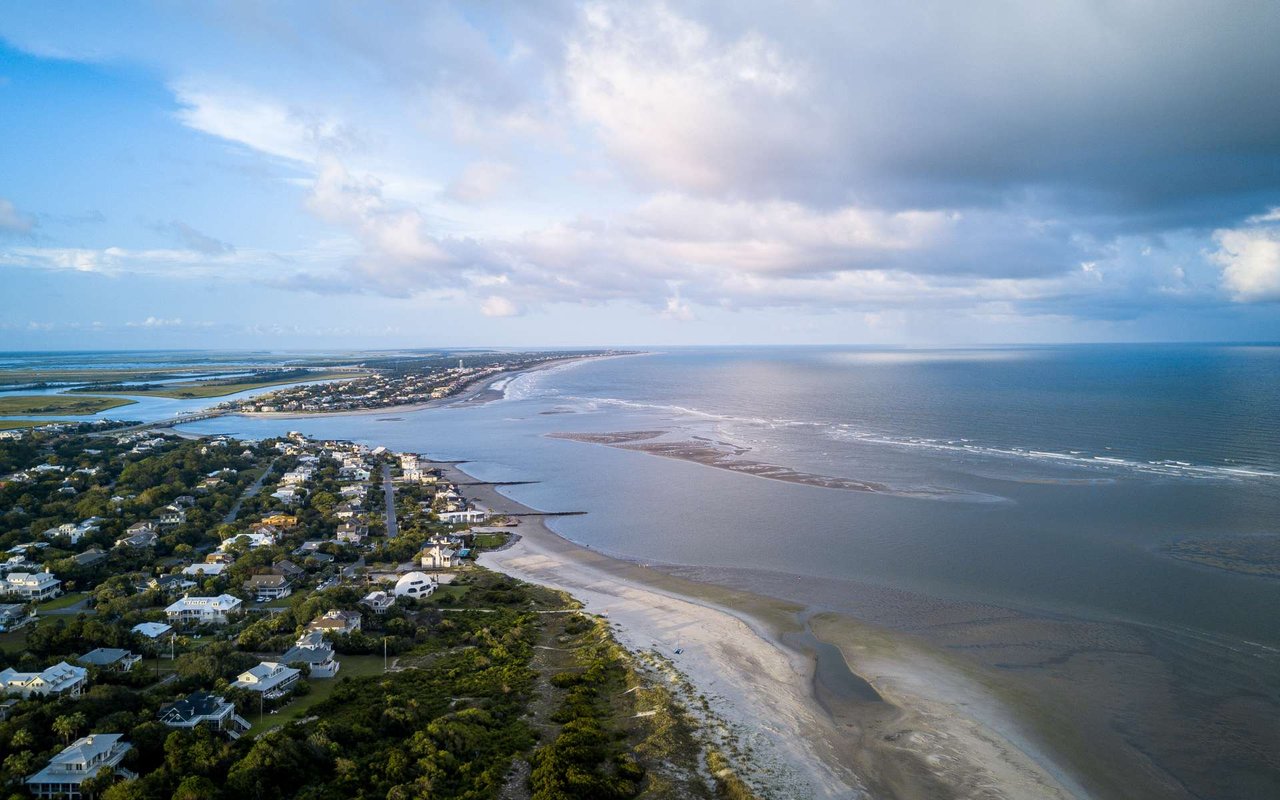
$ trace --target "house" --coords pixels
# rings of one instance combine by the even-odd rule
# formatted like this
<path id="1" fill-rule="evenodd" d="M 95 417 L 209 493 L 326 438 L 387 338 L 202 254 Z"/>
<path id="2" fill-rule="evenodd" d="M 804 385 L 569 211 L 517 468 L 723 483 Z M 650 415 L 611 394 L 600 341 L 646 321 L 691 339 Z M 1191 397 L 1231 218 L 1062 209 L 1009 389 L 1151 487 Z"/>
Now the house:
<path id="1" fill-rule="evenodd" d="M 107 559 L 107 554 L 102 550 L 98 548 L 91 548 L 72 557 L 79 567 L 91 567 Z"/>
<path id="2" fill-rule="evenodd" d="M 158 516 L 158 522 L 159 526 L 162 530 L 175 528 L 186 521 L 186 510 L 172 505 L 162 509 Z"/>
<path id="3" fill-rule="evenodd" d="M 270 496 L 279 500 L 287 505 L 291 505 L 301 500 L 305 495 L 305 490 L 299 489 L 292 487 L 283 487 L 272 493 Z"/>
<path id="4" fill-rule="evenodd" d="M 361 466 L 345 466 L 339 469 L 338 477 L 342 480 L 369 480 L 371 476 L 371 471 Z"/>
<path id="5" fill-rule="evenodd" d="M 241 599 L 227 594 L 222 594 L 215 597 L 183 597 L 167 607 L 165 611 L 170 623 L 175 625 L 192 624 L 221 624 L 226 622 L 229 616 L 241 608 Z"/>
<path id="6" fill-rule="evenodd" d="M 244 533 L 235 536 L 229 537 L 221 542 L 218 546 L 219 551 L 225 552 L 233 546 L 239 544 L 245 544 L 251 549 L 272 546 L 276 543 L 273 535 L 262 533 Z"/>
<path id="7" fill-rule="evenodd" d="M 438 514 L 440 521 L 447 524 L 476 524 L 485 521 L 489 515 L 487 511 L 476 509 L 469 510 L 445 511 Z"/>
<path id="8" fill-rule="evenodd" d="M 259 602 L 264 602 L 286 597 L 292 593 L 291 581 L 285 576 L 278 574 L 259 574 L 251 576 L 243 585 L 246 592 L 252 593 Z"/>
<path id="9" fill-rule="evenodd" d="M 40 672 L 30 673 L 19 672 L 11 668 L 0 671 L 0 693 L 20 695 L 25 698 L 35 695 L 41 696 L 62 695 L 78 698 L 87 682 L 88 673 L 85 668 L 60 662 Z"/>
<path id="10" fill-rule="evenodd" d="M 278 662 L 261 662 L 260 664 L 240 674 L 232 685 L 236 687 L 260 693 L 267 698 L 276 698 L 286 693 L 301 678 L 301 671 Z"/>
<path id="11" fill-rule="evenodd" d="M 144 548 L 154 546 L 158 539 L 158 534 L 154 531 L 146 531 L 141 533 L 123 536 L 114 543 L 118 547 Z"/>
<path id="12" fill-rule="evenodd" d="M 305 629 L 309 632 L 348 634 L 360 630 L 362 625 L 362 616 L 359 612 L 334 609 L 313 620 Z"/>
<path id="13" fill-rule="evenodd" d="M 425 573 L 418 571 L 414 571 L 404 574 L 396 583 L 393 592 L 396 597 L 426 598 L 434 592 L 436 585 L 432 578 Z"/>
<path id="14" fill-rule="evenodd" d="M 148 639 L 155 640 L 173 631 L 173 626 L 164 623 L 154 622 L 144 622 L 133 626 L 131 630 L 135 633 L 145 637 Z"/>
<path id="15" fill-rule="evenodd" d="M 59 596 L 62 592 L 60 579 L 48 572 L 29 573 L 25 572 L 10 572 L 0 584 L 0 592 L 19 597 L 28 602 L 40 602 Z"/>
<path id="16" fill-rule="evenodd" d="M 215 577 L 220 575 L 226 570 L 229 565 L 222 563 L 200 563 L 187 566 L 182 571 L 183 575 L 204 577 L 211 576 Z"/>
<path id="17" fill-rule="evenodd" d="M 297 641 L 294 646 L 281 657 L 282 662 L 292 665 L 305 664 L 309 669 L 308 675 L 313 678 L 333 678 L 340 669 L 340 663 L 334 657 L 334 651 L 321 632 L 314 631 L 303 634 Z"/>
<path id="18" fill-rule="evenodd" d="M 159 590 L 163 593 L 171 595 L 187 591 L 195 587 L 197 583 L 188 576 L 181 574 L 167 574 L 151 578 L 146 584 L 146 588 Z"/>
<path id="19" fill-rule="evenodd" d="M 30 611 L 24 604 L 0 604 L 0 633 L 15 631 L 36 620 L 36 612 Z"/>
<path id="20" fill-rule="evenodd" d="M 340 542 L 357 545 L 362 544 L 368 535 L 368 529 L 366 525 L 359 523 L 345 522 L 337 527 L 336 538 Z"/>
<path id="21" fill-rule="evenodd" d="M 168 727 L 191 729 L 201 725 L 205 725 L 215 730 L 225 732 L 233 740 L 237 739 L 250 728 L 251 724 L 236 713 L 234 704 L 222 697 L 208 692 L 194 692 L 186 697 L 162 706 L 159 712 L 159 720 Z"/>
<path id="22" fill-rule="evenodd" d="M 443 569 L 452 568 L 457 554 L 454 549 L 440 544 L 436 544 L 431 547 L 423 550 L 421 554 L 420 562 L 423 569 Z"/>
<path id="23" fill-rule="evenodd" d="M 362 513 L 361 504 L 357 501 L 349 501 L 336 506 L 334 510 L 334 516 L 339 519 L 344 520 L 350 520 Z"/>
<path id="24" fill-rule="evenodd" d="M 280 514 L 274 514 L 263 519 L 261 524 L 270 525 L 282 529 L 288 529 L 297 525 L 297 517 L 292 515 Z"/>
<path id="25" fill-rule="evenodd" d="M 272 570 L 277 573 L 283 575 L 293 581 L 305 576 L 306 571 L 287 559 L 281 559 L 273 562 Z"/>
<path id="26" fill-rule="evenodd" d="M 96 777 L 105 770 L 129 778 L 135 777 L 133 773 L 118 766 L 132 746 L 123 740 L 123 734 L 91 734 L 76 740 L 51 759 L 43 769 L 27 778 L 25 782 L 30 792 L 38 798 L 64 798 L 68 800 L 79 800 L 86 795 L 81 790 L 82 784 Z"/>
<path id="27" fill-rule="evenodd" d="M 395 602 L 395 597 L 383 591 L 374 591 L 365 596 L 360 602 L 374 613 L 380 615 L 386 612 Z"/>
<path id="28" fill-rule="evenodd" d="M 118 672 L 124 672 L 128 671 L 141 660 L 141 657 L 127 650 L 116 648 L 97 648 L 77 658 L 76 661 L 80 664 Z"/>

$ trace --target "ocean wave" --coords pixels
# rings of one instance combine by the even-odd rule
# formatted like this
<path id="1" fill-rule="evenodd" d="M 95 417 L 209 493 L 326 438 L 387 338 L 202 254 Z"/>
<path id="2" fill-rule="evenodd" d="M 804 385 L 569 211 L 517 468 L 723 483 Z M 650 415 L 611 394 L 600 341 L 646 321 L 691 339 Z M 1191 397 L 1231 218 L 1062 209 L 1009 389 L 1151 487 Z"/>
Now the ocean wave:
<path id="1" fill-rule="evenodd" d="M 895 437 L 859 431 L 840 425 L 831 430 L 831 438 L 892 446 L 929 449 L 994 457 L 1016 458 L 1053 462 L 1094 469 L 1121 470 L 1168 476 L 1200 478 L 1233 479 L 1280 479 L 1280 472 L 1258 467 L 1196 464 L 1179 460 L 1150 460 L 1146 461 L 1094 454 L 1076 450 L 1064 452 L 1012 447 L 1000 447 L 976 444 L 966 439 L 933 439 L 917 437 Z"/>

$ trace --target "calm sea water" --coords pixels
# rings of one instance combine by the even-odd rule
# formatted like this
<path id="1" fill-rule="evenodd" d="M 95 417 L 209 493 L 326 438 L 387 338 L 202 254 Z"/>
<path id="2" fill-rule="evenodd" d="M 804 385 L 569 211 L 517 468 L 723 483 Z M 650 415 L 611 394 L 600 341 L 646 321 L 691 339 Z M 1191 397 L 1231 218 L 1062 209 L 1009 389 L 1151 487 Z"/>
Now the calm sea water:
<path id="1" fill-rule="evenodd" d="M 1280 580 L 1247 576 L 1173 560 L 1160 547 L 1181 539 L 1243 534 L 1280 534 L 1280 347 L 1080 347 L 885 352 L 844 348 L 683 350 L 587 363 L 519 377 L 508 384 L 504 402 L 410 413 L 285 421 L 222 419 L 191 427 L 263 436 L 292 427 L 313 435 L 349 438 L 473 462 L 467 468 L 485 479 L 541 481 L 508 489 L 513 497 L 542 509 L 588 511 L 554 523 L 563 535 L 610 553 L 652 562 L 768 570 L 863 581 L 956 599 L 1178 627 L 1280 646 Z M 844 491 L 779 482 L 603 446 L 546 438 L 545 433 L 669 430 L 676 439 L 699 436 L 750 448 L 745 457 L 815 473 L 881 482 L 897 489 L 950 489 L 954 500 L 932 500 Z"/>

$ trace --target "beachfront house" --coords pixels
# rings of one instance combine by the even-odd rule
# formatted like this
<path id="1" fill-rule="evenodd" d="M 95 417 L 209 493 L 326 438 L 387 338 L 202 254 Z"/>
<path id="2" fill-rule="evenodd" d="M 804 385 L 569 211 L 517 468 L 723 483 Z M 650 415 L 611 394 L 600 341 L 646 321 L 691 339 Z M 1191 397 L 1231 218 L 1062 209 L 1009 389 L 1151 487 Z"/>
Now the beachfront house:
<path id="1" fill-rule="evenodd" d="M 26 602 L 40 602 L 54 598 L 62 593 L 61 587 L 62 583 L 60 579 L 46 571 L 37 573 L 19 572 L 10 572 L 0 584 L 0 592 L 10 596 L 19 598 Z"/>
<path id="2" fill-rule="evenodd" d="M 362 629 L 362 615 L 357 611 L 335 610 L 328 611 L 307 625 L 306 631 L 317 631 L 321 633 L 349 634 Z"/>
<path id="3" fill-rule="evenodd" d="M 186 697 L 162 706 L 159 712 L 159 720 L 165 725 L 172 728 L 192 729 L 202 725 L 217 731 L 225 732 L 232 740 L 237 739 L 252 726 L 249 722 L 237 714 L 234 705 L 221 696 L 206 692 L 194 692 Z"/>
<path id="4" fill-rule="evenodd" d="M 467 510 L 447 511 L 439 512 L 438 517 L 442 523 L 453 525 L 468 525 L 477 524 L 485 521 L 489 515 L 487 511 L 476 509 L 465 509 Z"/>
<path id="5" fill-rule="evenodd" d="M 381 591 L 374 591 L 366 595 L 360 602 L 374 613 L 380 615 L 385 613 L 395 603 L 395 597 L 387 592 Z"/>
<path id="6" fill-rule="evenodd" d="M 140 656 L 127 650 L 116 648 L 97 648 L 75 659 L 79 664 L 117 672 L 126 672 L 130 670 L 141 660 Z"/>
<path id="7" fill-rule="evenodd" d="M 425 569 L 447 569 L 454 567 L 457 553 L 453 548 L 439 544 L 435 544 L 421 552 L 420 564 Z"/>
<path id="8" fill-rule="evenodd" d="M 283 696 L 301 678 L 301 671 L 278 662 L 260 662 L 258 665 L 241 673 L 233 683 L 235 687 L 259 693 L 269 699 Z"/>
<path id="9" fill-rule="evenodd" d="M 215 597 L 183 597 L 165 608 L 165 612 L 170 623 L 176 625 L 209 624 L 225 624 L 229 616 L 240 609 L 242 602 L 239 598 L 226 594 L 222 594 Z"/>
<path id="10" fill-rule="evenodd" d="M 13 694 L 28 698 L 34 696 L 59 696 L 78 697 L 87 683 L 88 675 L 86 668 L 70 665 L 65 662 L 60 662 L 39 672 L 20 672 L 11 668 L 0 671 L 0 694 Z"/>
<path id="11" fill-rule="evenodd" d="M 119 766 L 126 753 L 131 749 L 131 745 L 123 740 L 123 734 L 101 733 L 86 736 L 76 740 L 51 759 L 45 768 L 27 778 L 25 782 L 29 791 L 38 798 L 63 798 L 67 800 L 79 800 L 87 794 L 81 791 L 83 784 L 106 770 L 126 778 L 135 777 L 133 773 Z"/>
<path id="12" fill-rule="evenodd" d="M 315 630 L 303 634 L 291 649 L 285 652 L 281 659 L 284 663 L 294 666 L 305 665 L 309 668 L 308 675 L 313 678 L 333 678 L 337 673 L 341 664 L 335 659 L 333 647 L 325 640 L 323 633 Z"/>

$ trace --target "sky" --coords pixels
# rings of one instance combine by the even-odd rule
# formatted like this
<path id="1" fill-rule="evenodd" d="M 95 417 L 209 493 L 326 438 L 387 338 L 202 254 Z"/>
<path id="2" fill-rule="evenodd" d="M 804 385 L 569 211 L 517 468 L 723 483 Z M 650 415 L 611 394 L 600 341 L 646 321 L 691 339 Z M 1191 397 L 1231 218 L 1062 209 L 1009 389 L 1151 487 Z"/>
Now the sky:
<path id="1" fill-rule="evenodd" d="M 384 2 L 4 2 L 0 36 L 0 349 L 275 348 L 849 343 L 927 345 L 1022 342 L 1280 341 L 1280 4 L 1273 2 L 826 2 Z"/>

